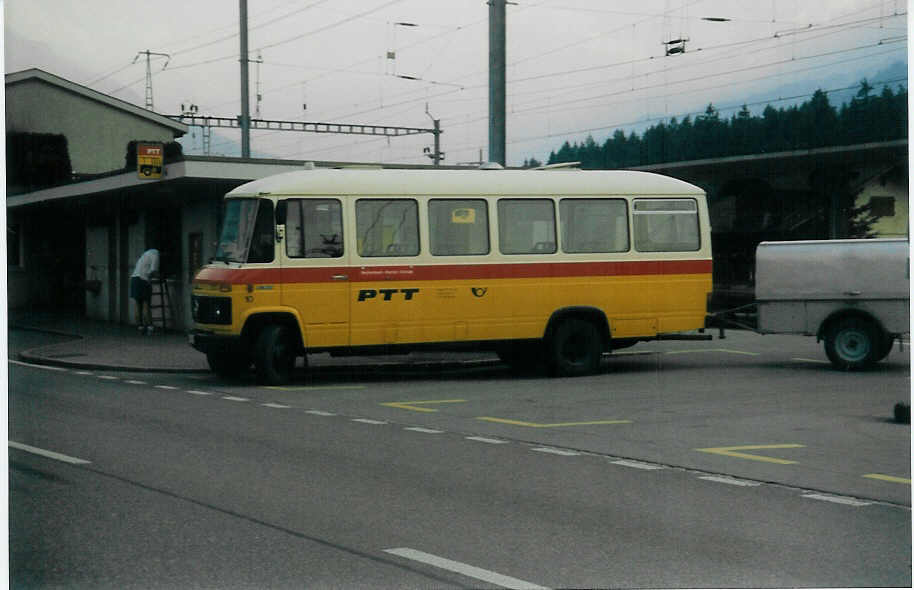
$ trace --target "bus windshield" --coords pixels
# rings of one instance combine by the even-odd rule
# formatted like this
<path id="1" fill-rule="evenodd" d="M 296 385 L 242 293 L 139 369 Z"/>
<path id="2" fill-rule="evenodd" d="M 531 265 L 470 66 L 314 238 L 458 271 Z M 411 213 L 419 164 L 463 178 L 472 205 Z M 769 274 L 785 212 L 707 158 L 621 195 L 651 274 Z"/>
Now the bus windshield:
<path id="1" fill-rule="evenodd" d="M 230 199 L 225 201 L 225 205 L 222 229 L 216 255 L 214 260 L 224 262 L 272 262 L 274 255 L 273 245 L 274 241 L 273 206 L 270 200 L 248 198 L 250 199 Z"/>

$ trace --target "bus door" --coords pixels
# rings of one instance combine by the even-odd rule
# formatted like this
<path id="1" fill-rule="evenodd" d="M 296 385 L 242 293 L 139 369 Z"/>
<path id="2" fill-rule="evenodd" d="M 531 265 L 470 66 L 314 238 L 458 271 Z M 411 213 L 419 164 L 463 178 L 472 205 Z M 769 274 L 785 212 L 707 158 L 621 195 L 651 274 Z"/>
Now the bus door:
<path id="1" fill-rule="evenodd" d="M 302 323 L 304 345 L 308 348 L 349 345 L 349 253 L 345 251 L 343 237 L 342 202 L 334 198 L 291 198 L 279 202 L 277 220 L 284 232 L 280 250 L 282 305 L 297 310 Z"/>

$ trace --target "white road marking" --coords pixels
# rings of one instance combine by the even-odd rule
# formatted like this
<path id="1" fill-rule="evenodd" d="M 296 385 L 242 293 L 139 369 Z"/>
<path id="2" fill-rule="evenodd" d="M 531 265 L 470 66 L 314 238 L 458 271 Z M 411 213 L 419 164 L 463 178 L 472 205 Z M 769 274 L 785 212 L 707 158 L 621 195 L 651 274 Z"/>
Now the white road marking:
<path id="1" fill-rule="evenodd" d="M 120 378 L 116 376 L 104 375 L 99 375 L 98 377 L 99 379 L 110 380 L 117 380 Z"/>
<path id="2" fill-rule="evenodd" d="M 286 409 L 291 408 L 291 406 L 275 403 L 270 402 L 272 403 L 265 403 L 261 404 L 262 406 L 279 409 Z"/>
<path id="3" fill-rule="evenodd" d="M 196 390 L 187 390 L 187 394 L 188 393 L 201 396 L 205 396 L 214 395 L 210 392 L 208 392 Z"/>
<path id="4" fill-rule="evenodd" d="M 795 357 L 790 360 L 804 362 L 822 364 L 830 364 L 830 361 L 823 360 L 819 359 L 814 359 Z"/>
<path id="5" fill-rule="evenodd" d="M 469 436 L 465 439 L 490 444 L 508 444 L 508 441 L 484 437 L 474 436 Z"/>
<path id="6" fill-rule="evenodd" d="M 47 450 L 20 443 L 9 441 L 8 446 L 17 449 L 34 454 L 75 465 L 84 464 L 90 464 L 90 461 L 73 457 Z"/>
<path id="7" fill-rule="evenodd" d="M 144 381 L 138 380 L 125 380 L 125 383 L 137 385 L 147 385 L 148 383 Z"/>
<path id="8" fill-rule="evenodd" d="M 703 476 L 698 479 L 730 485 L 748 487 L 753 487 L 760 486 L 760 483 L 721 476 Z"/>
<path id="9" fill-rule="evenodd" d="M 90 371 L 73 371 L 74 374 L 79 375 L 87 376 L 88 375 L 92 375 L 94 374 Z"/>
<path id="10" fill-rule="evenodd" d="M 65 371 L 68 369 L 61 367 L 57 367 L 28 363 L 12 359 L 8 359 L 8 362 L 22 366 L 52 371 Z"/>
<path id="11" fill-rule="evenodd" d="M 645 470 L 657 470 L 664 469 L 664 466 L 659 465 L 628 460 L 618 460 L 610 462 L 616 465 L 633 468 Z"/>
<path id="12" fill-rule="evenodd" d="M 419 427 L 407 427 L 403 430 L 421 433 L 432 434 L 439 434 L 444 432 L 444 431 Z"/>
<path id="13" fill-rule="evenodd" d="M 232 396 L 222 396 L 221 399 L 229 401 L 240 402 L 247 402 L 251 400 L 248 398 Z"/>
<path id="14" fill-rule="evenodd" d="M 157 386 L 153 386 L 158 389 L 169 390 L 176 390 L 179 388 L 178 387 L 166 385 L 155 385 Z"/>
<path id="15" fill-rule="evenodd" d="M 362 418 L 357 418 L 350 421 L 357 422 L 367 424 L 380 425 L 384 425 L 389 423 L 385 421 L 374 420 Z"/>
<path id="16" fill-rule="evenodd" d="M 865 506 L 871 503 L 847 497 L 823 495 L 824 494 L 803 494 L 802 497 L 817 500 L 852 506 Z"/>
<path id="17" fill-rule="evenodd" d="M 544 447 L 538 447 L 530 450 L 537 452 L 552 454 L 563 456 L 576 456 L 581 454 L 577 452 L 559 449 Z"/>
<path id="18" fill-rule="evenodd" d="M 305 413 L 313 415 L 322 416 L 336 416 L 336 414 L 335 413 L 317 410 L 306 410 L 306 412 Z"/>
<path id="19" fill-rule="evenodd" d="M 491 584 L 505 588 L 516 589 L 523 589 L 546 590 L 545 587 L 495 572 L 409 548 L 385 549 L 384 552 L 453 572 Z"/>

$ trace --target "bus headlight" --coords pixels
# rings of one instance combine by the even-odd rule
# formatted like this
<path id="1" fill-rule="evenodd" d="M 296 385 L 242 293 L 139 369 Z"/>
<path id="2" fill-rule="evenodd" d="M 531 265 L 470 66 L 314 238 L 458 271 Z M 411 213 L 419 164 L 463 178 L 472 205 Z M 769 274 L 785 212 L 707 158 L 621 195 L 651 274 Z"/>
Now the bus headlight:
<path id="1" fill-rule="evenodd" d="M 232 321 L 232 312 L 231 299 L 226 297 L 209 297 L 192 295 L 191 308 L 193 320 L 198 323 L 207 324 L 215 324 L 230 325 Z"/>

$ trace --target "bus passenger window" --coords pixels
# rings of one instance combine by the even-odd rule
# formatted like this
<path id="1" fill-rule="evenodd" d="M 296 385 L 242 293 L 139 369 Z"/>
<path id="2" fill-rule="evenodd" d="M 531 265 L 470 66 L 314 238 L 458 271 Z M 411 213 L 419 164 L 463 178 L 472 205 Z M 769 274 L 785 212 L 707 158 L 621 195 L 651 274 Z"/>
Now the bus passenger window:
<path id="1" fill-rule="evenodd" d="M 471 255 L 483 255 L 489 253 L 489 231 L 486 201 L 479 199 L 432 199 L 428 204 L 430 250 L 433 255 L 440 256 Z"/>
<path id="2" fill-rule="evenodd" d="M 690 199 L 671 200 L 651 199 L 639 199 L 634 201 L 633 221 L 636 250 L 643 252 L 662 252 L 695 251 L 700 250 L 700 239 L 697 202 Z"/>
<path id="3" fill-rule="evenodd" d="M 337 258 L 343 256 L 342 215 L 340 201 L 331 199 L 288 199 L 287 204 L 285 240 L 287 256 L 291 258 Z"/>
<path id="4" fill-rule="evenodd" d="M 554 204 L 552 200 L 544 199 L 500 199 L 498 205 L 499 248 L 502 254 L 550 254 L 556 252 L 556 236 Z"/>
<path id="5" fill-rule="evenodd" d="M 356 203 L 357 247 L 359 256 L 366 257 L 405 256 L 415 256 L 419 254 L 418 211 L 417 201 L 409 199 L 360 199 Z"/>
<path id="6" fill-rule="evenodd" d="M 564 199 L 560 201 L 561 239 L 562 251 L 568 253 L 599 253 L 624 252 L 629 249 L 627 203 L 621 199 Z"/>

